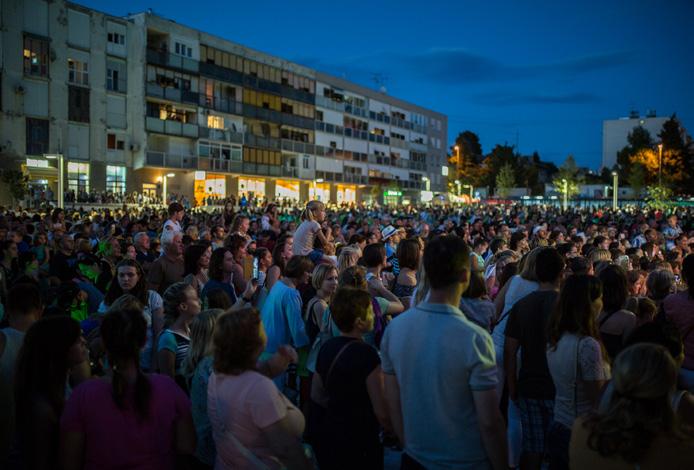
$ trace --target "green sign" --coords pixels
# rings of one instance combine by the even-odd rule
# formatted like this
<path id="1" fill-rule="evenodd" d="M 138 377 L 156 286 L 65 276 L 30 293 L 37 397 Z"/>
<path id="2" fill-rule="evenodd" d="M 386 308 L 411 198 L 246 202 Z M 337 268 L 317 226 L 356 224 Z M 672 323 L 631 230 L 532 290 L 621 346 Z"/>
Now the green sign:
<path id="1" fill-rule="evenodd" d="M 398 197 L 402 196 L 402 192 L 398 190 L 388 190 L 384 191 L 384 197 L 390 197 L 394 196 Z"/>

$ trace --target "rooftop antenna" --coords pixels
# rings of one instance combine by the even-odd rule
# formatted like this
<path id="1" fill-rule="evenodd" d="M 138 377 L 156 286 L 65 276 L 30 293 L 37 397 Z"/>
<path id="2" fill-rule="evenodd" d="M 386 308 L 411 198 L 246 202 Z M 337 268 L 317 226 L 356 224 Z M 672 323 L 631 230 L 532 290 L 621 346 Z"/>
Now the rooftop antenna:
<path id="1" fill-rule="evenodd" d="M 372 80 L 375 84 L 375 88 L 381 93 L 386 94 L 387 92 L 386 84 L 388 80 L 388 78 L 385 74 L 381 73 L 372 73 Z"/>

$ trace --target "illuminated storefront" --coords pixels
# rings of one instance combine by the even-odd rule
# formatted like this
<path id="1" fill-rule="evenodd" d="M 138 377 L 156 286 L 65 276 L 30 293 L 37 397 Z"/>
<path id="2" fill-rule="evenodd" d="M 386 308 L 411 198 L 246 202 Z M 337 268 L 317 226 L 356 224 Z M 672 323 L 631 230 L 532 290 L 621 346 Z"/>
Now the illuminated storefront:
<path id="1" fill-rule="evenodd" d="M 337 185 L 337 190 L 336 195 L 338 204 L 347 203 L 352 203 L 356 202 L 356 185 Z"/>
<path id="2" fill-rule="evenodd" d="M 383 200 L 384 204 L 389 205 L 396 205 L 400 203 L 400 199 L 402 196 L 402 192 L 399 190 L 390 189 L 392 190 L 385 190 L 383 194 Z"/>
<path id="3" fill-rule="evenodd" d="M 265 179 L 254 178 L 240 177 L 238 181 L 238 196 L 240 197 L 244 194 L 248 197 L 252 196 L 261 198 L 265 196 L 266 192 L 265 183 Z"/>
<path id="4" fill-rule="evenodd" d="M 324 202 L 330 202 L 330 185 L 327 183 L 314 183 L 309 189 L 309 198 L 312 200 L 318 200 Z"/>
<path id="5" fill-rule="evenodd" d="M 275 195 L 276 199 L 280 200 L 284 199 L 295 200 L 299 201 L 300 197 L 300 184 L 298 181 L 278 180 L 277 179 L 275 189 Z"/>
<path id="6" fill-rule="evenodd" d="M 194 195 L 197 205 L 206 205 L 206 199 L 210 197 L 217 199 L 218 198 L 226 198 L 226 180 L 224 175 L 210 173 L 202 171 L 195 171 Z"/>

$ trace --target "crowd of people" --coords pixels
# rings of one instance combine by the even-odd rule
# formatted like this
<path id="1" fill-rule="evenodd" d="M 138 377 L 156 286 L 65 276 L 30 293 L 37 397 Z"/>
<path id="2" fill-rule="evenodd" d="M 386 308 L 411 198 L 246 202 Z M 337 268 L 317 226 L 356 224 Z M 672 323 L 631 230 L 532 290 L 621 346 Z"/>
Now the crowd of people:
<path id="1" fill-rule="evenodd" d="M 165 209 L 144 205 L 114 210 L 0 210 L 0 468 L 128 469 L 375 469 L 384 468 L 384 448 L 400 452 L 402 469 L 693 468 L 694 445 L 694 209 L 680 208 L 670 212 L 541 206 L 329 207 L 319 201 L 298 205 L 227 201 L 222 210 L 192 210 L 175 201 Z"/>

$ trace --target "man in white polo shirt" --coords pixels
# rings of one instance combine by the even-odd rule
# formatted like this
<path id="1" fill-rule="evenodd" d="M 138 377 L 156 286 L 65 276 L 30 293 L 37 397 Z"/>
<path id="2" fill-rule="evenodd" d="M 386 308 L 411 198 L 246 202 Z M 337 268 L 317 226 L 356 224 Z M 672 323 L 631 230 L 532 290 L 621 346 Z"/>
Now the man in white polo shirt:
<path id="1" fill-rule="evenodd" d="M 496 390 L 497 376 L 494 348 L 490 335 L 486 331 L 469 321 L 458 308 L 460 297 L 469 284 L 470 272 L 470 249 L 461 238 L 454 236 L 440 236 L 431 241 L 425 249 L 423 264 L 431 287 L 428 300 L 396 317 L 387 327 L 381 345 L 382 361 L 388 406 L 395 431 L 404 448 L 402 469 L 507 469 L 507 448 L 504 423 L 499 410 Z"/>
<path id="2" fill-rule="evenodd" d="M 182 228 L 180 224 L 184 217 L 185 213 L 184 207 L 178 202 L 174 202 L 169 205 L 168 210 L 169 219 L 165 221 L 163 227 L 163 231 L 172 231 L 175 233 L 182 233 Z"/>

